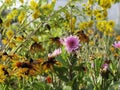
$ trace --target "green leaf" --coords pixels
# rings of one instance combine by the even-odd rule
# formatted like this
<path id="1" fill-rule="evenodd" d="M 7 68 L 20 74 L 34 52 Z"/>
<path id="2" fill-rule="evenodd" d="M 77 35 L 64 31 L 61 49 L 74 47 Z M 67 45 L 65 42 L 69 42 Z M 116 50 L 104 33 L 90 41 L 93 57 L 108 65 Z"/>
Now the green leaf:
<path id="1" fill-rule="evenodd" d="M 111 90 L 111 88 L 118 88 L 120 85 L 120 81 L 116 81 L 118 82 L 114 82 L 109 88 L 109 90 Z"/>
<path id="2" fill-rule="evenodd" d="M 72 90 L 71 86 L 65 86 L 64 85 L 63 90 Z"/>

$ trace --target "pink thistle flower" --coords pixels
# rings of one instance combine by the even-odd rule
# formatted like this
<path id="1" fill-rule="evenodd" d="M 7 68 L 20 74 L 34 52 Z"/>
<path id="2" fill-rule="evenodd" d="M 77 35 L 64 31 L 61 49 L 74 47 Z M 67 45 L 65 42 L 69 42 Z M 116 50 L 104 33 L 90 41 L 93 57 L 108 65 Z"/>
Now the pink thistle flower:
<path id="1" fill-rule="evenodd" d="M 120 48 L 120 41 L 116 42 L 116 40 L 113 45 L 115 48 Z"/>
<path id="2" fill-rule="evenodd" d="M 50 57 L 54 57 L 60 55 L 62 52 L 61 48 L 57 48 L 59 49 L 55 49 L 53 52 L 53 53 L 48 54 L 49 59 Z"/>
<path id="3" fill-rule="evenodd" d="M 73 35 L 70 36 L 63 39 L 60 39 L 60 42 L 64 45 L 66 50 L 70 53 L 78 49 L 80 47 L 78 46 L 82 46 L 79 44 L 79 38 L 76 36 L 71 36 Z"/>

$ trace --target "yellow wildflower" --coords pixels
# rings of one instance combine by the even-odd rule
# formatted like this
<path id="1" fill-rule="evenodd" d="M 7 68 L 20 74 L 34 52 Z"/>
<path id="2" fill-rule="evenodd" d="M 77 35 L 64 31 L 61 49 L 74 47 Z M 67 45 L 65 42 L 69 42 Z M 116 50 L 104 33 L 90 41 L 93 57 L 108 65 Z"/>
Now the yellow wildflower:
<path id="1" fill-rule="evenodd" d="M 106 9 L 105 10 L 104 8 L 103 13 L 104 18 L 106 18 L 108 15 L 108 13 Z"/>
<path id="2" fill-rule="evenodd" d="M 115 22 L 113 20 L 109 20 L 111 21 L 108 21 L 107 26 L 110 27 L 114 27 L 115 26 Z"/>
<path id="3" fill-rule="evenodd" d="M 115 40 L 120 41 L 120 35 L 115 38 L 117 39 Z"/>
<path id="4" fill-rule="evenodd" d="M 95 42 L 94 41 L 90 41 L 89 44 L 91 46 L 95 45 Z"/>
<path id="5" fill-rule="evenodd" d="M 92 16 L 92 10 L 87 10 L 86 13 L 86 15 L 91 16 Z"/>
<path id="6" fill-rule="evenodd" d="M 38 7 L 38 3 L 37 3 L 33 0 L 31 0 L 30 5 L 31 9 L 33 9 L 33 10 L 37 8 Z"/>
<path id="7" fill-rule="evenodd" d="M 13 18 L 13 16 L 10 12 L 7 16 L 7 19 L 12 20 Z"/>
<path id="8" fill-rule="evenodd" d="M 10 26 L 11 20 L 9 19 L 5 21 L 4 26 L 8 28 Z"/>
<path id="9" fill-rule="evenodd" d="M 16 39 L 17 42 L 22 42 L 24 39 L 24 37 L 22 36 L 17 36 Z"/>
<path id="10" fill-rule="evenodd" d="M 32 16 L 33 16 L 34 19 L 37 19 L 41 14 L 39 10 L 35 10 Z"/>
<path id="11" fill-rule="evenodd" d="M 24 3 L 24 0 L 18 0 L 22 3 Z"/>
<path id="12" fill-rule="evenodd" d="M 101 13 L 97 13 L 96 16 L 96 20 L 102 20 L 104 18 L 102 14 Z"/>
<path id="13" fill-rule="evenodd" d="M 11 38 L 14 34 L 13 30 L 9 30 L 6 32 L 6 36 L 9 38 Z"/>
<path id="14" fill-rule="evenodd" d="M 111 1 L 109 0 L 100 0 L 100 6 L 105 9 L 112 7 L 111 6 Z"/>
<path id="15" fill-rule="evenodd" d="M 87 22 L 83 22 L 79 24 L 79 28 L 82 30 L 86 29 L 88 27 L 88 23 Z"/>
<path id="16" fill-rule="evenodd" d="M 106 30 L 107 32 L 112 33 L 114 32 L 113 28 L 112 28 L 108 26 L 107 25 Z"/>
<path id="17" fill-rule="evenodd" d="M 113 52 L 115 51 L 115 49 L 112 45 L 112 47 L 110 47 L 110 51 Z"/>
<path id="18" fill-rule="evenodd" d="M 14 42 L 10 42 L 9 45 L 10 48 L 12 48 L 16 47 L 16 44 Z"/>
<path id="19" fill-rule="evenodd" d="M 91 34 L 89 35 L 94 34 L 94 30 L 89 29 L 87 32 L 89 33 L 87 34 Z"/>
<path id="20" fill-rule="evenodd" d="M 114 57 L 119 57 L 119 54 L 118 53 L 114 53 Z"/>
<path id="21" fill-rule="evenodd" d="M 3 83 L 6 79 L 6 75 L 8 75 L 9 74 L 6 69 L 4 65 L 0 64 L 0 82 Z"/>
<path id="22" fill-rule="evenodd" d="M 92 20 L 90 21 L 88 21 L 88 27 L 92 27 L 94 23 Z"/>
<path id="23" fill-rule="evenodd" d="M 18 11 L 17 9 L 14 9 L 11 14 L 15 17 L 16 15 L 17 17 Z"/>
<path id="24" fill-rule="evenodd" d="M 50 3 L 49 3 L 45 6 L 49 9 L 52 7 Z"/>
<path id="25" fill-rule="evenodd" d="M 99 9 L 98 11 L 97 9 L 93 11 L 93 13 L 96 17 L 97 13 L 99 13 Z"/>
<path id="26" fill-rule="evenodd" d="M 21 24 L 24 19 L 25 17 L 25 12 L 22 11 L 18 17 L 19 24 L 20 22 Z"/>
<path id="27" fill-rule="evenodd" d="M 7 44 L 8 42 L 8 40 L 6 38 L 2 40 L 3 45 L 4 44 Z"/>

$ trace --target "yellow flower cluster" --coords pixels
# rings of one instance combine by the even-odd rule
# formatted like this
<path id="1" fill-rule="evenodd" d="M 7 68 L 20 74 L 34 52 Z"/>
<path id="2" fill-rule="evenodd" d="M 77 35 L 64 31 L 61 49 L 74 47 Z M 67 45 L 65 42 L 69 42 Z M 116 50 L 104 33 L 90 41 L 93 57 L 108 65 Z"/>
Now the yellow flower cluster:
<path id="1" fill-rule="evenodd" d="M 79 28 L 82 30 L 89 28 L 91 28 L 93 26 L 94 22 L 91 20 L 87 22 L 83 22 L 79 24 Z"/>
<path id="2" fill-rule="evenodd" d="M 110 8 L 113 2 L 114 4 L 115 0 L 100 0 L 99 3 L 100 6 L 105 9 Z"/>
<path id="3" fill-rule="evenodd" d="M 18 10 L 15 9 L 11 11 L 12 12 L 7 15 L 7 19 L 10 20 L 14 19 L 18 14 Z"/>
<path id="4" fill-rule="evenodd" d="M 111 21 L 101 21 L 97 23 L 97 26 L 98 30 L 102 32 L 106 35 L 110 35 L 114 32 L 113 28 L 115 24 L 114 21 L 110 20 Z"/>
<path id="5" fill-rule="evenodd" d="M 4 23 L 4 24 L 5 27 L 9 27 L 11 23 L 12 20 L 16 18 L 18 14 L 18 10 L 17 9 L 13 9 L 6 17 L 6 19 Z"/>
<path id="6" fill-rule="evenodd" d="M 52 0 L 52 2 L 50 3 L 45 4 L 41 6 L 41 10 L 42 9 L 44 14 L 49 15 L 54 8 L 56 1 L 57 0 Z"/>

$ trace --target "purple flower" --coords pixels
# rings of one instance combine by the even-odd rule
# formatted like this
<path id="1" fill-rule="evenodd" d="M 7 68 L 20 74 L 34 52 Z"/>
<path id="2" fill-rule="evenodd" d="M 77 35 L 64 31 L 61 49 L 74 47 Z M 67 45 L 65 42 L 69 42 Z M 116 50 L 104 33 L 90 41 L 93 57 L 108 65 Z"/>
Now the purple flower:
<path id="1" fill-rule="evenodd" d="M 78 46 L 82 46 L 79 44 L 79 38 L 76 36 L 71 36 L 73 35 L 70 36 L 63 39 L 60 39 L 60 42 L 64 45 L 66 50 L 70 53 L 74 51 L 80 47 Z"/>
<path id="2" fill-rule="evenodd" d="M 49 59 L 51 57 L 59 56 L 58 55 L 62 53 L 62 52 L 61 48 L 57 48 L 59 49 L 55 49 L 53 52 L 53 53 L 48 54 Z"/>
<path id="3" fill-rule="evenodd" d="M 116 40 L 113 45 L 115 48 L 120 48 L 120 41 L 116 42 Z"/>
<path id="4" fill-rule="evenodd" d="M 108 68 L 108 64 L 106 63 L 104 63 L 102 67 L 104 71 L 105 69 L 105 72 Z"/>

